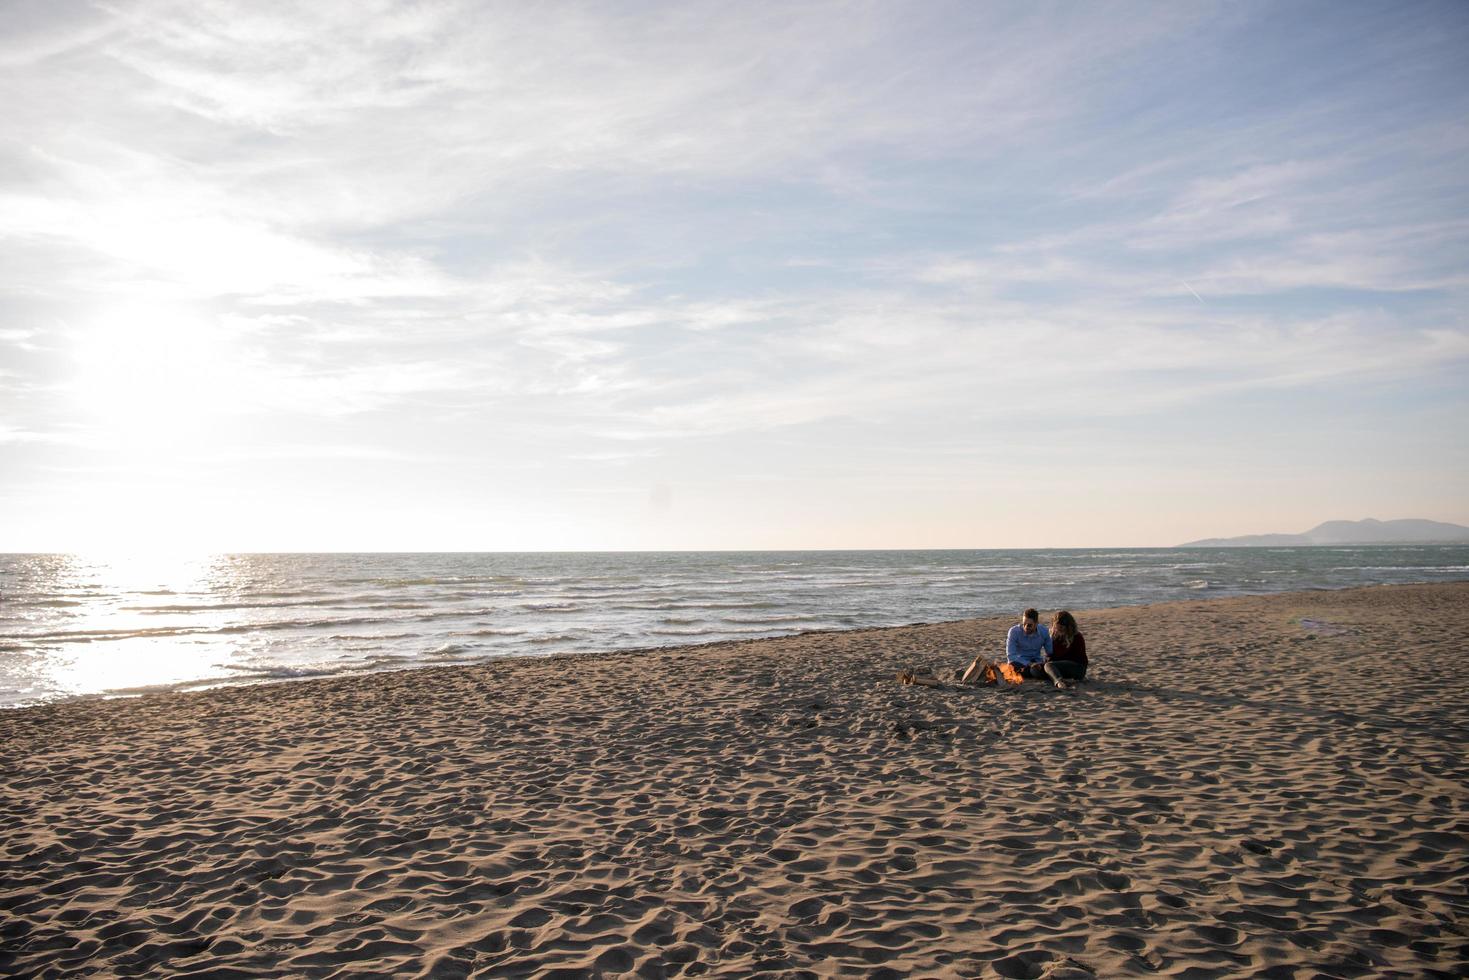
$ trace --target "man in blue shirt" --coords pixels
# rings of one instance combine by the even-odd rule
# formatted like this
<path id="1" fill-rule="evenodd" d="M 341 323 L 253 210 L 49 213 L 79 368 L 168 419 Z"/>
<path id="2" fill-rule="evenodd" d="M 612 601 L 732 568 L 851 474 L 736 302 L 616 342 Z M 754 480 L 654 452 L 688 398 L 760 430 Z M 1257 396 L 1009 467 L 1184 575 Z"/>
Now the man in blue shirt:
<path id="1" fill-rule="evenodd" d="M 1044 680 L 1050 680 L 1044 670 L 1044 664 L 1052 652 L 1052 641 L 1047 627 L 1039 624 L 1039 615 L 1037 609 L 1029 608 L 1024 611 L 1021 623 L 1011 627 L 1007 634 L 1006 649 L 1006 660 L 1024 676 Z"/>

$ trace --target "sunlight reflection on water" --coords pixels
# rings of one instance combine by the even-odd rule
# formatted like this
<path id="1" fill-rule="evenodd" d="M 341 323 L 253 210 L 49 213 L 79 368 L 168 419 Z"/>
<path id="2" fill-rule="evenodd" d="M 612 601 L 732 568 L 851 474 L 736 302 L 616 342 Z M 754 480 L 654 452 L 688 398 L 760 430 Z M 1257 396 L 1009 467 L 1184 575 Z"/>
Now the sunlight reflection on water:
<path id="1" fill-rule="evenodd" d="M 23 622 L 46 628 L 28 630 L 57 642 L 37 644 L 36 655 L 22 672 L 33 692 L 42 699 L 109 692 L 120 693 L 232 677 L 228 664 L 238 644 L 207 635 L 225 622 L 223 615 L 207 611 L 193 615 L 186 628 L 140 610 L 138 600 L 173 601 L 228 593 L 233 586 L 231 557 L 180 553 L 30 556 L 51 583 L 50 597 L 38 601 Z M 169 635 L 180 628 L 191 631 L 182 635 Z"/>

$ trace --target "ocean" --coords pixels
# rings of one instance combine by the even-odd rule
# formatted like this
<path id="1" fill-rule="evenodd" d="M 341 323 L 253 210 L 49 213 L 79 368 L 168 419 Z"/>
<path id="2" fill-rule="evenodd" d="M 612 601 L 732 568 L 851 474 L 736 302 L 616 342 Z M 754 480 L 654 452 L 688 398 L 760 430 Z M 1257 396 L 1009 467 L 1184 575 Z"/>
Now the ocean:
<path id="1" fill-rule="evenodd" d="M 110 696 L 466 662 L 495 657 L 643 648 L 1016 613 L 1026 606 L 1081 609 L 1207 597 L 1469 578 L 1469 546 L 1376 546 L 1321 548 L 610 553 L 240 554 L 182 558 L 108 559 L 71 555 L 0 555 L 0 707 L 15 707 L 85 696 Z"/>

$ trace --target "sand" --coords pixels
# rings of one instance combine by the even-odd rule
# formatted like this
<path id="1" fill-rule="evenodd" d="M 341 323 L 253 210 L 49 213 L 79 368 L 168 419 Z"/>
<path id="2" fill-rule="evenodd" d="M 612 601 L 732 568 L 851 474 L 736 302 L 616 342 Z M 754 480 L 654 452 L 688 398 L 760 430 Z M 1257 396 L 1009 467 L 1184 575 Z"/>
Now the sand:
<path id="1" fill-rule="evenodd" d="M 519 661 L 0 712 L 5 821 L 0 837 L 0 975 L 240 977 L 687 976 L 1317 977 L 1456 976 L 1469 970 L 1469 718 L 1464 637 L 1469 634 L 1469 583 L 1222 599 L 1080 613 L 1096 680 L 1076 690 L 900 687 L 892 677 L 902 666 L 952 672 L 977 650 L 997 651 L 1010 617 L 640 653 Z"/>

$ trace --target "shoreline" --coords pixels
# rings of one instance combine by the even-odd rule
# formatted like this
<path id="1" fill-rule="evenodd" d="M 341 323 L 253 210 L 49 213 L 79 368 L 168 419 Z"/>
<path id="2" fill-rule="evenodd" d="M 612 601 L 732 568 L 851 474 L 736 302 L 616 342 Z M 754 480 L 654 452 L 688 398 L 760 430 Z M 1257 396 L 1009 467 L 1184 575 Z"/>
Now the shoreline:
<path id="1" fill-rule="evenodd" d="M 80 702 L 120 702 L 160 696 L 197 694 L 217 691 L 398 674 L 410 671 L 456 669 L 503 662 L 537 663 L 567 659 L 636 655 L 656 655 L 677 651 L 693 651 L 823 636 L 960 625 L 1003 618 L 1005 614 L 896 624 L 809 630 L 793 633 L 685 643 L 673 643 L 595 651 L 560 651 L 543 654 L 525 653 L 494 653 L 462 660 L 410 664 L 394 667 L 376 667 L 336 672 L 323 671 L 302 676 L 217 678 L 79 694 L 34 704 L 12 706 L 0 705 L 0 715 Z M 1097 606 L 1073 611 L 1082 617 L 1117 609 L 1145 609 L 1200 602 L 1433 585 L 1469 584 L 1469 578 L 1402 583 L 1387 583 L 1359 586 L 1319 586 L 1276 592 L 1237 592 L 1229 595 Z"/>
<path id="2" fill-rule="evenodd" d="M 413 976 L 698 975 L 1091 977 L 1180 973 L 1192 967 L 1224 976 L 1451 976 L 1469 967 L 1469 873 L 1462 869 L 1469 815 L 1469 703 L 1458 639 L 1469 626 L 1469 582 L 1300 591 L 1076 611 L 1093 656 L 1093 680 L 1077 690 L 899 687 L 896 670 L 925 667 L 946 678 L 976 652 L 997 655 L 1011 616 L 588 654 L 572 653 L 107 699 L 74 699 L 0 712 L 12 816 L 0 838 L 0 972 L 34 976 L 94 971 L 123 976 Z"/>

